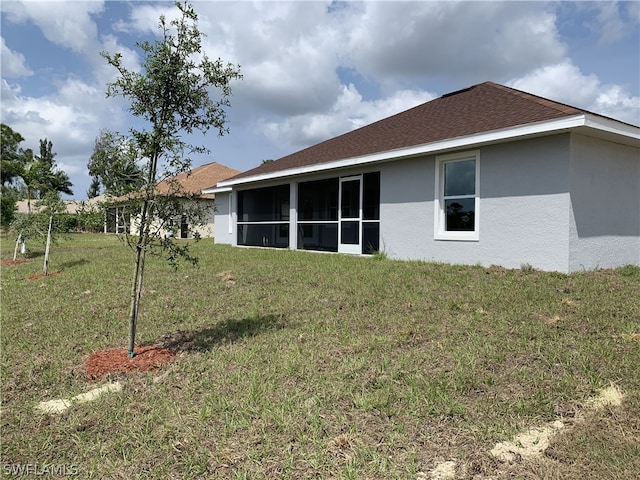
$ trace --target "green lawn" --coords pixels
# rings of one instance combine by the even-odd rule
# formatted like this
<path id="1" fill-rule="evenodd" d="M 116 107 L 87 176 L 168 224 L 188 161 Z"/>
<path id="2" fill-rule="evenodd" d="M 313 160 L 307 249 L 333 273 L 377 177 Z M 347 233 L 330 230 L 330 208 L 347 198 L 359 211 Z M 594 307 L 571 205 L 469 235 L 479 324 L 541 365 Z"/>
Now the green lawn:
<path id="1" fill-rule="evenodd" d="M 138 332 L 139 345 L 182 338 L 182 353 L 159 371 L 115 376 L 124 389 L 56 415 L 35 412 L 37 402 L 78 395 L 106 382 L 91 383 L 83 374 L 83 359 L 96 350 L 127 347 L 131 252 L 115 236 L 74 235 L 51 248 L 50 271 L 61 275 L 28 280 L 42 269 L 43 248 L 35 246 L 26 263 L 1 267 L 2 446 L 1 476 L 17 465 L 67 465 L 77 469 L 80 478 L 363 479 L 402 479 L 431 478 L 430 472 L 442 462 L 456 461 L 456 478 L 636 479 L 640 464 L 640 267 L 572 274 L 457 266 L 277 250 L 231 248 L 205 240 L 191 246 L 200 259 L 199 267 L 186 266 L 173 271 L 155 257 L 148 261 Z M 542 457 L 502 463 L 489 454 L 496 443 L 513 438 L 517 433 L 559 419 L 566 423 Z M 626 395 L 621 406 L 592 411 L 583 408 L 588 399 L 612 383 Z M 12 257 L 13 241 L 2 237 L 2 260 Z"/>

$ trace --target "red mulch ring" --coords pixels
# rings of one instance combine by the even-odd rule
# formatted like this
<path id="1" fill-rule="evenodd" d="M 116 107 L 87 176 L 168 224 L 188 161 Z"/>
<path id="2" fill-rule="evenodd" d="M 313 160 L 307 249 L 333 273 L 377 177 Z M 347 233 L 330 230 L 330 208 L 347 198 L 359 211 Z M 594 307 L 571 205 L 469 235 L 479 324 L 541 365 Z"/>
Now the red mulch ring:
<path id="1" fill-rule="evenodd" d="M 30 275 L 31 276 L 26 277 L 26 280 L 34 280 L 49 277 L 56 277 L 61 276 L 63 275 L 62 271 L 57 273 L 50 273 L 46 275 L 42 273 Z"/>
<path id="2" fill-rule="evenodd" d="M 15 260 L 3 260 L 0 264 L 0 266 L 8 266 L 17 265 L 22 263 L 26 263 L 28 261 L 25 259 L 19 259 Z"/>
<path id="3" fill-rule="evenodd" d="M 166 349 L 154 346 L 142 346 L 134 349 L 135 356 L 129 359 L 128 350 L 124 348 L 99 351 L 94 353 L 89 356 L 85 363 L 85 372 L 88 377 L 95 380 L 100 379 L 110 373 L 144 372 L 156 369 L 167 363 L 174 357 L 173 353 Z"/>

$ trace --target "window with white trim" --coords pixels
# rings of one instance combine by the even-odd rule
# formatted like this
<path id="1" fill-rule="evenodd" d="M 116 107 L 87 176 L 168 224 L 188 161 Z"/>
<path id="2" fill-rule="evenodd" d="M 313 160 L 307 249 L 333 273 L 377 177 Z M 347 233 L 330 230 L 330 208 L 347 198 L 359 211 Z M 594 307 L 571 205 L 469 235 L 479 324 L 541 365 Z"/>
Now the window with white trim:
<path id="1" fill-rule="evenodd" d="M 435 238 L 442 240 L 479 240 L 479 151 L 473 151 L 436 157 Z"/>

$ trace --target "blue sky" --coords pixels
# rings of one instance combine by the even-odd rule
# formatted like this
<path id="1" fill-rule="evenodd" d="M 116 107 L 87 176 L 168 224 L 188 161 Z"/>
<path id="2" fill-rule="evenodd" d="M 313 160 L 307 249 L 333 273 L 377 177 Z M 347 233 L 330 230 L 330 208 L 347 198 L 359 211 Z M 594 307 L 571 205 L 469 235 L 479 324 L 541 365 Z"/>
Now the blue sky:
<path id="1" fill-rule="evenodd" d="M 204 46 L 209 57 L 240 64 L 244 79 L 233 85 L 232 106 L 228 113 L 230 133 L 220 139 L 215 132 L 194 140 L 210 148 L 211 155 L 194 158 L 194 166 L 215 161 L 240 170 L 252 169 L 266 159 L 273 159 L 456 90 L 489 80 L 635 124 L 640 125 L 640 2 L 304 2 L 240 2 L 194 1 L 201 31 L 207 35 Z M 1 1 L 2 82 L 1 121 L 26 137 L 23 146 L 37 150 L 40 138 L 51 139 L 59 166 L 68 173 L 74 185 L 74 198 L 84 199 L 90 182 L 86 166 L 101 128 L 125 133 L 133 122 L 122 99 L 105 98 L 106 84 L 116 77 L 99 52 L 122 53 L 130 68 L 136 69 L 141 59 L 134 42 L 155 39 L 159 15 L 173 16 L 173 2 L 124 1 Z"/>

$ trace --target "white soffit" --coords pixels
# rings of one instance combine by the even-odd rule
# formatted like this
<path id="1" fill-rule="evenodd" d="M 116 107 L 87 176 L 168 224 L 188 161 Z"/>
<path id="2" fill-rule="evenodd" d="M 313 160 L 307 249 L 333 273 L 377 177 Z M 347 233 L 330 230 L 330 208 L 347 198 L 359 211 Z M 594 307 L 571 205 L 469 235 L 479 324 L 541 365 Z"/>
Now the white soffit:
<path id="1" fill-rule="evenodd" d="M 273 172 L 231 180 L 219 182 L 216 188 L 203 191 L 203 193 L 219 193 L 229 191 L 233 186 L 250 183 L 356 166 L 366 164 L 444 152 L 449 150 L 467 148 L 521 138 L 547 135 L 566 132 L 582 127 L 590 131 L 596 130 L 610 135 L 614 135 L 623 141 L 618 142 L 640 147 L 640 128 L 613 120 L 589 114 L 580 114 L 555 120 L 535 123 L 460 137 L 419 145 L 354 157 L 323 163 Z"/>
<path id="2" fill-rule="evenodd" d="M 205 189 L 201 190 L 201 194 L 211 194 L 224 193 L 231 192 L 233 188 L 229 187 L 212 187 Z"/>

